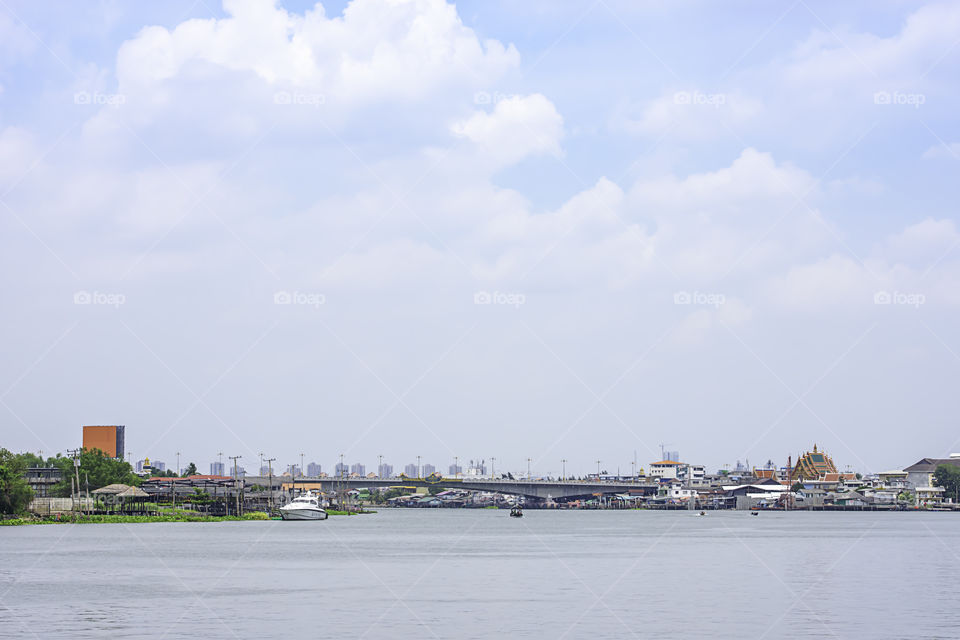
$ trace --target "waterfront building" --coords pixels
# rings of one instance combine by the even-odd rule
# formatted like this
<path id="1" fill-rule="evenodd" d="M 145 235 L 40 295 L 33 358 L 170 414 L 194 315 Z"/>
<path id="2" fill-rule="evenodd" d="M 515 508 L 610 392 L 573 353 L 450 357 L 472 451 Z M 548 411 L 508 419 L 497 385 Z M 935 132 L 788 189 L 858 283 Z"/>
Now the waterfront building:
<path id="1" fill-rule="evenodd" d="M 383 478 L 388 478 L 393 477 L 393 466 L 386 463 L 384 463 L 378 466 L 378 477 Z"/>
<path id="2" fill-rule="evenodd" d="M 209 466 L 210 470 L 210 475 L 215 476 L 221 476 L 225 475 L 224 470 L 224 463 L 219 461 L 217 462 L 211 462 Z"/>
<path id="3" fill-rule="evenodd" d="M 313 462 L 307 464 L 307 477 L 318 477 L 322 470 L 320 464 Z"/>
<path id="4" fill-rule="evenodd" d="M 906 483 L 910 490 L 915 492 L 919 504 L 938 501 L 943 488 L 935 486 L 933 477 L 937 467 L 944 465 L 960 467 L 960 453 L 952 453 L 949 458 L 924 458 L 914 464 L 904 468 L 906 475 Z M 957 496 L 949 496 L 955 498 Z"/>
<path id="5" fill-rule="evenodd" d="M 47 497 L 51 495 L 53 486 L 60 482 L 62 473 L 59 467 L 30 467 L 26 469 L 25 479 L 33 491 L 34 498 Z"/>
<path id="6" fill-rule="evenodd" d="M 837 469 L 832 459 L 826 454 L 818 449 L 815 444 L 812 452 L 806 452 L 798 458 L 796 465 L 792 467 L 790 478 L 792 482 L 808 480 L 820 480 L 828 474 L 834 474 L 838 473 Z"/>
<path id="7" fill-rule="evenodd" d="M 416 464 L 407 464 L 404 471 L 405 475 L 409 477 L 414 477 L 412 478 L 418 477 L 419 473 L 418 468 Z"/>
<path id="8" fill-rule="evenodd" d="M 431 464 L 423 464 L 422 469 L 422 474 L 424 478 L 436 472 L 435 466 Z"/>
<path id="9" fill-rule="evenodd" d="M 125 449 L 125 425 L 111 425 L 109 426 L 83 426 L 83 449 L 90 451 L 97 449 L 101 450 L 108 456 L 114 458 L 123 458 Z"/>
<path id="10" fill-rule="evenodd" d="M 351 474 L 355 474 L 358 476 L 366 476 L 365 466 L 361 463 L 357 462 L 351 466 Z"/>

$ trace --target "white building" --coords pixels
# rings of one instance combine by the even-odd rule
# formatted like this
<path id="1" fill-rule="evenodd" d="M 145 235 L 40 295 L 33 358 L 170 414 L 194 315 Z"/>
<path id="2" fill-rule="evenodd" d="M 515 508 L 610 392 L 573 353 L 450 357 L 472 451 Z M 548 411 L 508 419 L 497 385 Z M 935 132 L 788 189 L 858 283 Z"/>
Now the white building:
<path id="1" fill-rule="evenodd" d="M 665 460 L 657 462 L 651 463 L 650 467 L 649 476 L 655 478 L 667 480 L 679 480 L 687 485 L 691 485 L 704 484 L 706 476 L 704 465 L 697 465 L 671 460 Z"/>

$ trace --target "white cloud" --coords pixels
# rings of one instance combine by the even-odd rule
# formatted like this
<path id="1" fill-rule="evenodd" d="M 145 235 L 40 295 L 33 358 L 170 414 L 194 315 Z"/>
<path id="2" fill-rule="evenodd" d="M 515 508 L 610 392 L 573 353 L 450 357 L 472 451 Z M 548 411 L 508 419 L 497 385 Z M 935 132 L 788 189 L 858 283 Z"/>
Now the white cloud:
<path id="1" fill-rule="evenodd" d="M 538 93 L 524 97 L 516 96 L 498 101 L 492 112 L 477 111 L 468 119 L 454 124 L 451 131 L 470 140 L 482 151 L 483 156 L 490 159 L 498 166 L 511 165 L 529 155 L 547 153 L 557 156 L 562 154 L 560 143 L 563 133 L 563 119 L 549 100 Z"/>
<path id="2" fill-rule="evenodd" d="M 950 158 L 956 160 L 960 159 L 960 143 L 955 142 L 953 143 L 941 143 L 933 145 L 924 152 L 922 157 L 927 159 L 936 158 Z"/>
<path id="3" fill-rule="evenodd" d="M 729 136 L 728 127 L 738 127 L 761 114 L 765 110 L 761 101 L 744 95 L 739 91 L 725 93 L 696 90 L 667 91 L 641 108 L 639 114 L 633 116 L 631 107 L 622 104 L 614 115 L 611 124 L 615 130 L 622 130 L 635 134 L 656 137 L 669 135 L 674 138 L 685 140 L 706 140 Z"/>
<path id="4" fill-rule="evenodd" d="M 290 14 L 273 0 L 226 0 L 223 5 L 228 17 L 222 19 L 190 20 L 170 30 L 158 26 L 148 27 L 121 47 L 116 65 L 120 91 L 136 93 L 140 87 L 156 86 L 181 74 L 190 65 L 205 64 L 231 71 L 252 73 L 276 88 L 297 88 L 319 92 L 342 103 L 391 98 L 421 101 L 431 98 L 430 91 L 448 84 L 484 85 L 520 63 L 516 49 L 493 40 L 481 42 L 472 30 L 462 24 L 455 8 L 442 0 L 353 0 L 345 10 L 342 18 L 327 18 L 320 3 L 304 15 Z"/>

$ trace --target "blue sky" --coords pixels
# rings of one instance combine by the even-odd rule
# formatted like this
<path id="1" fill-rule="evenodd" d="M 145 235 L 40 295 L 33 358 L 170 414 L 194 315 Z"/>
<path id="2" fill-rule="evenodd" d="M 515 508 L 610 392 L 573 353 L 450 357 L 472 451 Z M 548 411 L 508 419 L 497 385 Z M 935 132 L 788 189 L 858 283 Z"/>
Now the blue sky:
<path id="1" fill-rule="evenodd" d="M 818 442 L 841 464 L 867 473 L 960 448 L 953 394 L 960 371 L 957 204 L 960 137 L 956 120 L 960 9 L 953 3 L 466 2 L 362 0 L 336 3 L 206 2 L 0 4 L 0 238 L 4 305 L 0 403 L 6 448 L 55 451 L 76 446 L 82 423 L 125 423 L 132 456 L 171 460 L 178 449 L 203 466 L 221 450 L 241 454 L 251 470 L 261 451 L 293 463 L 301 453 L 331 468 L 340 453 L 371 467 L 380 453 L 398 467 L 420 455 L 444 469 L 454 458 L 496 457 L 507 468 L 557 474 L 563 456 L 585 474 L 599 458 L 610 471 L 657 458 L 660 442 L 713 469 L 740 460 L 783 462 Z"/>

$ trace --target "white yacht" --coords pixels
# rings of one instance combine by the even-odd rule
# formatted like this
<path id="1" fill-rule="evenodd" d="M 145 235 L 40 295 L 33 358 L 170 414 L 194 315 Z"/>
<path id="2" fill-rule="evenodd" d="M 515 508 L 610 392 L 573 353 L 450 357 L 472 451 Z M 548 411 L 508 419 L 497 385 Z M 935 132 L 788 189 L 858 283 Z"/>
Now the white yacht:
<path id="1" fill-rule="evenodd" d="M 283 520 L 324 520 L 328 518 L 328 514 L 321 506 L 321 498 L 312 492 L 308 492 L 300 495 L 279 509 L 281 516 Z"/>

